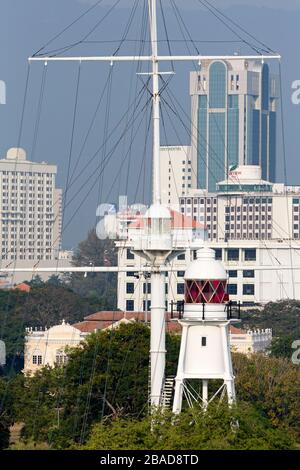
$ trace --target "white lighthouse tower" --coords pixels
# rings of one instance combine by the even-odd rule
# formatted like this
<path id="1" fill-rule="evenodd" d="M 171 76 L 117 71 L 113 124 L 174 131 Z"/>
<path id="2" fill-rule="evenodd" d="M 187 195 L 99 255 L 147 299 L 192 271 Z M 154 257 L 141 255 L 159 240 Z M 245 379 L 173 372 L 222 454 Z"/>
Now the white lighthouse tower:
<path id="1" fill-rule="evenodd" d="M 185 295 L 183 317 L 179 322 L 183 327 L 177 374 L 175 381 L 175 393 L 173 407 L 173 413 L 180 413 L 182 406 L 183 395 L 191 407 L 194 401 L 200 401 L 205 409 L 209 402 L 219 395 L 223 397 L 226 391 L 229 404 L 235 402 L 235 390 L 229 342 L 228 326 L 232 321 L 231 306 L 226 292 L 227 282 L 227 274 L 221 262 L 216 260 L 214 250 L 205 247 L 197 250 L 197 259 L 188 266 L 185 275 Z M 209 396 L 209 381 L 221 378 L 223 384 Z M 200 387 L 195 387 L 195 380 L 190 383 L 191 379 L 199 379 Z"/>

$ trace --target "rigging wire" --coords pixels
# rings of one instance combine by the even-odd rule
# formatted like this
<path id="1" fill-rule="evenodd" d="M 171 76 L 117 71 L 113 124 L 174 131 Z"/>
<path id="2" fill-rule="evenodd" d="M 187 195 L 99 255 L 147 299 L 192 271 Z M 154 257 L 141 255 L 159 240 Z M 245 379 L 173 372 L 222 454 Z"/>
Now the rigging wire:
<path id="1" fill-rule="evenodd" d="M 261 41 L 256 37 L 250 33 L 245 28 L 240 25 L 227 15 L 207 0 L 198 0 L 200 3 L 204 2 L 209 5 L 212 9 L 216 11 L 227 20 L 232 24 L 258 43 L 265 48 L 265 52 L 273 53 L 277 53 L 267 45 Z"/>
<path id="2" fill-rule="evenodd" d="M 43 103 L 45 87 L 47 72 L 48 67 L 46 62 L 44 65 L 41 86 L 39 99 L 38 104 L 37 117 L 34 130 L 34 135 L 31 153 L 31 160 L 34 161 L 35 154 L 36 150 L 39 129 Z"/>
<path id="3" fill-rule="evenodd" d="M 43 46 L 37 51 L 33 54 L 33 57 L 37 55 L 49 45 L 57 39 L 65 32 L 69 29 L 81 19 L 103 2 L 103 0 L 98 0 L 97 2 L 86 10 L 79 16 L 68 25 L 61 31 L 52 38 Z"/>
<path id="4" fill-rule="evenodd" d="M 70 145 L 69 152 L 67 167 L 67 175 L 64 193 L 62 213 L 62 220 L 61 224 L 63 229 L 64 224 L 65 212 L 67 204 L 67 200 L 70 183 L 70 173 L 73 154 L 74 139 L 75 133 L 78 105 L 79 96 L 79 92 L 81 73 L 81 63 L 79 63 L 77 78 L 75 96 L 75 101 L 73 113 L 72 125 Z"/>
<path id="5" fill-rule="evenodd" d="M 260 47 L 256 47 L 256 46 L 245 39 L 238 33 L 232 27 L 226 23 L 222 17 L 215 12 L 213 10 L 208 4 L 208 2 L 204 3 L 202 0 L 198 0 L 199 3 L 212 13 L 212 15 L 216 18 L 229 30 L 245 44 L 249 47 L 255 52 L 259 54 L 263 52 L 269 53 L 271 51 L 266 51 L 261 49 Z M 174 1 L 176 0 L 171 0 Z"/>
<path id="6" fill-rule="evenodd" d="M 63 48 L 57 50 L 56 53 L 52 54 L 51 57 L 55 57 L 59 55 L 60 52 L 63 53 L 81 44 L 93 34 L 104 21 L 116 7 L 120 2 L 122 0 L 116 0 L 115 2 L 109 9 L 97 22 L 89 31 L 89 32 L 82 37 L 82 39 L 68 46 L 64 46 Z M 42 54 L 43 55 L 41 56 L 49 54 L 46 52 Z M 38 56 L 37 52 L 34 56 Z"/>

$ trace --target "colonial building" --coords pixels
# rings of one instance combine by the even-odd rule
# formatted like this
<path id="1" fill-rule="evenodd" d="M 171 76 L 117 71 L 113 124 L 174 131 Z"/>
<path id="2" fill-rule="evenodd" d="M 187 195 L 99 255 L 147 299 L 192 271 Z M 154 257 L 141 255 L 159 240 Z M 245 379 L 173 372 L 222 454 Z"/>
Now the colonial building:
<path id="1" fill-rule="evenodd" d="M 59 365 L 63 365 L 67 360 L 67 355 L 66 348 L 76 347 L 86 338 L 86 333 L 79 331 L 78 329 L 63 321 L 60 325 L 54 326 L 48 329 L 40 329 L 26 328 L 24 361 L 24 373 L 33 374 L 42 367 L 48 365 L 52 367 L 56 364 Z"/>
<path id="2" fill-rule="evenodd" d="M 231 326 L 230 329 L 230 345 L 233 352 L 238 352 L 244 354 L 249 354 L 259 352 L 263 352 L 267 350 L 270 346 L 272 341 L 272 329 L 253 330 L 255 331 L 247 330 L 247 331 Z"/>

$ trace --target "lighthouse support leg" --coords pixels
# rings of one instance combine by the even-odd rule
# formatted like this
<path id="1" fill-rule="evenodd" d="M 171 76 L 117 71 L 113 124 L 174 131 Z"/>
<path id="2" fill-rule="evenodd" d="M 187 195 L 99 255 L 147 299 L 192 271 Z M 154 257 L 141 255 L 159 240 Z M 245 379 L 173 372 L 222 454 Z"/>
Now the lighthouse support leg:
<path id="1" fill-rule="evenodd" d="M 208 380 L 204 379 L 202 381 L 202 395 L 203 409 L 206 410 L 208 405 Z"/>
<path id="2" fill-rule="evenodd" d="M 176 379 L 175 388 L 174 400 L 173 405 L 173 413 L 178 414 L 181 412 L 182 407 L 183 387 L 183 380 L 181 379 Z"/>
<path id="3" fill-rule="evenodd" d="M 186 351 L 187 340 L 188 330 L 188 326 L 183 323 L 180 324 L 183 326 L 182 335 L 180 349 L 179 358 L 178 362 L 177 375 L 175 379 L 175 389 L 173 405 L 173 413 L 178 414 L 180 413 L 182 408 L 183 388 L 184 366 Z"/>
<path id="4" fill-rule="evenodd" d="M 236 398 L 234 380 L 233 370 L 232 366 L 230 346 L 229 344 L 228 327 L 227 325 L 223 325 L 219 328 L 221 328 L 222 336 L 223 352 L 224 356 L 225 372 L 224 382 L 226 387 L 227 392 L 228 402 L 230 405 L 236 402 Z"/>

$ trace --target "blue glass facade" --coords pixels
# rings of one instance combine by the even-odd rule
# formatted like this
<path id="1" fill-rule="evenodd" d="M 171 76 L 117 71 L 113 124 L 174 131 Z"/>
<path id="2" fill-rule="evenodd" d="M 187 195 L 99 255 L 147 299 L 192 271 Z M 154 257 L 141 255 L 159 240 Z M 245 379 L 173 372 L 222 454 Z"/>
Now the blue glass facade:
<path id="1" fill-rule="evenodd" d="M 263 113 L 262 112 L 261 119 L 261 163 L 262 175 L 262 179 L 268 179 L 268 115 Z"/>
<path id="2" fill-rule="evenodd" d="M 205 189 L 207 184 L 206 178 L 207 172 L 207 95 L 199 95 L 198 108 L 198 160 L 197 183 L 197 188 Z"/>
<path id="3" fill-rule="evenodd" d="M 272 111 L 270 111 L 269 116 L 269 179 L 271 182 L 275 182 L 276 174 L 276 112 Z"/>
<path id="4" fill-rule="evenodd" d="M 217 62 L 213 62 L 209 69 L 209 106 L 211 109 L 224 108 L 226 107 L 227 83 L 227 69 L 226 65 L 222 62 L 215 61 Z"/>
<path id="5" fill-rule="evenodd" d="M 225 144 L 224 146 L 225 138 L 225 112 L 216 112 L 209 114 L 209 138 L 208 159 L 208 191 L 214 192 L 216 188 L 216 183 L 223 180 L 225 176 Z"/>
<path id="6" fill-rule="evenodd" d="M 253 165 L 259 165 L 259 161 L 260 157 L 259 155 L 260 141 L 260 111 L 258 110 L 253 110 L 252 113 L 252 131 L 251 135 L 248 136 L 248 139 L 251 140 L 251 152 L 250 157 L 251 155 L 250 161 L 249 163 Z"/>
<path id="7" fill-rule="evenodd" d="M 238 95 L 228 95 L 228 116 L 227 129 L 228 139 L 227 143 L 228 159 L 228 167 L 238 164 L 239 142 L 239 118 L 238 99 Z"/>
<path id="8" fill-rule="evenodd" d="M 262 70 L 262 110 L 268 111 L 269 109 L 269 82 L 269 68 L 267 64 L 264 64 Z"/>

